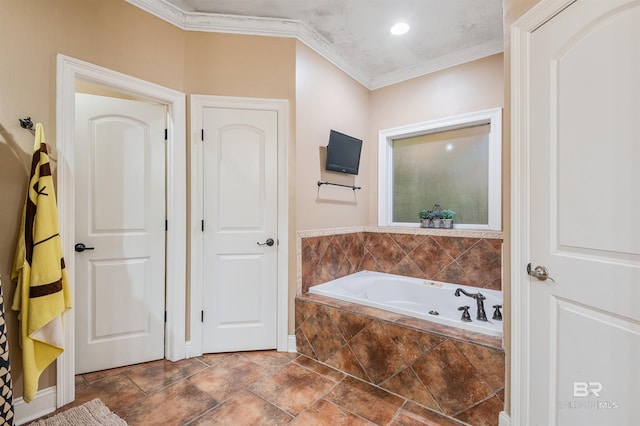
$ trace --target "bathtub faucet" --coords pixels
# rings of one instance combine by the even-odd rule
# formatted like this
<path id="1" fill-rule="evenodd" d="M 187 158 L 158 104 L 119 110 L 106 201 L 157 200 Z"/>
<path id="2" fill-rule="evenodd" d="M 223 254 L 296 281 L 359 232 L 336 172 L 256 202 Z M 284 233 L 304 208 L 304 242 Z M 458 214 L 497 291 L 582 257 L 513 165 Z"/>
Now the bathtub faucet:
<path id="1" fill-rule="evenodd" d="M 482 321 L 487 321 L 486 315 L 483 301 L 487 298 L 479 292 L 477 293 L 467 293 L 463 288 L 459 288 L 455 290 L 455 297 L 459 297 L 461 293 L 476 300 L 477 304 L 477 320 Z"/>

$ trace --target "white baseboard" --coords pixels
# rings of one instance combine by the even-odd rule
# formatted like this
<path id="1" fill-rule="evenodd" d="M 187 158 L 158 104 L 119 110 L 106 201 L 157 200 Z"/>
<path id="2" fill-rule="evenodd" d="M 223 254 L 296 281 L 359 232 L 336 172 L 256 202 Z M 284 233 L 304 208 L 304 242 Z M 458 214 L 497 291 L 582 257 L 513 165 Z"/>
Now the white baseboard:
<path id="1" fill-rule="evenodd" d="M 501 426 L 511 426 L 511 420 L 510 415 L 503 411 L 502 410 L 499 414 L 499 421 L 498 425 Z"/>
<path id="2" fill-rule="evenodd" d="M 191 350 L 191 341 L 187 341 L 185 344 L 185 359 L 191 358 L 192 357 Z"/>
<path id="3" fill-rule="evenodd" d="M 21 425 L 27 423 L 45 415 L 52 413 L 56 410 L 56 385 L 48 388 L 38 391 L 30 403 L 26 403 L 22 397 L 14 398 L 14 416 L 16 425 Z"/>
<path id="4" fill-rule="evenodd" d="M 288 352 L 295 353 L 293 352 L 297 352 L 296 340 L 296 336 L 294 335 L 289 335 L 287 340 Z"/>

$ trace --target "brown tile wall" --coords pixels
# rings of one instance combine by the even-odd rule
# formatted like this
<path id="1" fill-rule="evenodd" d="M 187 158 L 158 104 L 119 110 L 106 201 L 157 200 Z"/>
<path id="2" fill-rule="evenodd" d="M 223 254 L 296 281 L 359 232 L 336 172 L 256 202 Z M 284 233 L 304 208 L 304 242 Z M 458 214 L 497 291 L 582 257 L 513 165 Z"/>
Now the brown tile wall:
<path id="1" fill-rule="evenodd" d="M 368 270 L 467 285 L 482 288 L 501 290 L 502 240 L 497 239 L 368 232 L 351 233 L 303 238 L 301 242 L 302 270 L 302 293 L 306 293 L 310 287 L 362 270 Z"/>
<path id="2" fill-rule="evenodd" d="M 296 339 L 299 352 L 353 376 L 406 398 L 426 408 L 456 420 L 475 425 L 498 425 L 498 417 L 504 406 L 504 374 L 505 360 L 504 353 L 495 338 L 484 338 L 451 327 L 439 326 L 429 331 L 401 323 L 418 324 L 415 320 L 371 308 L 354 305 L 319 296 L 307 294 L 296 298 Z"/>

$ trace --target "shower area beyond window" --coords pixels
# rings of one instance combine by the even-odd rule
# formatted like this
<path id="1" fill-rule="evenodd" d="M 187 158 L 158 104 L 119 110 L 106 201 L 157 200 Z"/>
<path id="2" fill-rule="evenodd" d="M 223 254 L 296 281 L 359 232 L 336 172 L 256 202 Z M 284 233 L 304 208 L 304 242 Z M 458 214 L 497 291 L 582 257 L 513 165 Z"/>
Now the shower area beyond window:
<path id="1" fill-rule="evenodd" d="M 393 140 L 393 222 L 418 222 L 418 211 L 432 209 L 436 204 L 456 212 L 455 222 L 467 224 L 488 224 L 489 133 L 490 129 L 489 123 L 475 126 Z"/>

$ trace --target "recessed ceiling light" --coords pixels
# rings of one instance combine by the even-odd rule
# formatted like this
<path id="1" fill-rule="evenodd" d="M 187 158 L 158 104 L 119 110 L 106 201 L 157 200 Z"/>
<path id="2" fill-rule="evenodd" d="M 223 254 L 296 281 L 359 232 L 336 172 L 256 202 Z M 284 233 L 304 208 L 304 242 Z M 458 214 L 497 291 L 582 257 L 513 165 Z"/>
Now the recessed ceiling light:
<path id="1" fill-rule="evenodd" d="M 410 27 L 407 23 L 401 22 L 400 22 L 391 27 L 390 32 L 395 35 L 400 35 L 404 34 L 409 31 Z"/>

